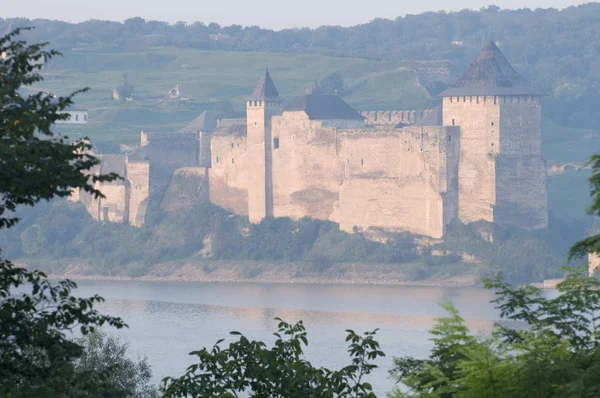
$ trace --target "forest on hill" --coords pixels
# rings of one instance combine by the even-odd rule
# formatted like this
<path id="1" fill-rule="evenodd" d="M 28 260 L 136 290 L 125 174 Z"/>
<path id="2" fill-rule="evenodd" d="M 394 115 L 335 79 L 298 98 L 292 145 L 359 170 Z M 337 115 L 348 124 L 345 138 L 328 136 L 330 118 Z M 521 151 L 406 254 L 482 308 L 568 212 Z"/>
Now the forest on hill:
<path id="1" fill-rule="evenodd" d="M 159 47 L 206 50 L 307 54 L 360 58 L 381 61 L 450 61 L 454 73 L 462 71 L 486 40 L 494 39 L 518 70 L 548 94 L 545 106 L 546 113 L 558 124 L 584 128 L 595 128 L 600 122 L 600 111 L 596 105 L 600 99 L 600 3 L 591 3 L 564 9 L 535 9 L 503 10 L 493 5 L 478 11 L 465 10 L 458 12 L 432 12 L 389 19 L 377 19 L 365 24 L 350 27 L 326 26 L 315 29 L 304 28 L 275 31 L 252 26 L 221 26 L 216 23 L 169 23 L 134 18 L 119 22 L 93 20 L 77 24 L 46 20 L 0 19 L 0 32 L 20 26 L 36 26 L 35 30 L 25 35 L 29 41 L 49 41 L 55 47 L 62 50 L 103 47 L 125 52 L 139 51 Z M 433 87 L 434 92 L 443 89 L 441 84 Z"/>

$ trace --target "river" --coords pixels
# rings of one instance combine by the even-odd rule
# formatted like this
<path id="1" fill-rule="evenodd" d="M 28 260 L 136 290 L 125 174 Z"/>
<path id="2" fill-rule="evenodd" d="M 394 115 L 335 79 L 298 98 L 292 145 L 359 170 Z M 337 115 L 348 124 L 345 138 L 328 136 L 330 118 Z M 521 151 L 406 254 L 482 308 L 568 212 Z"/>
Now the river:
<path id="1" fill-rule="evenodd" d="M 478 333 L 489 331 L 498 314 L 490 302 L 493 293 L 481 288 L 458 288 L 390 286 L 215 283 L 154 282 L 142 281 L 79 281 L 78 295 L 87 296 L 98 293 L 107 300 L 100 308 L 106 313 L 123 318 L 130 327 L 122 330 L 108 329 L 109 334 L 116 335 L 129 344 L 129 352 L 133 357 L 146 356 L 152 368 L 156 382 L 166 376 L 180 376 L 195 359 L 187 354 L 193 350 L 212 346 L 218 339 L 227 337 L 229 331 L 236 330 L 251 338 L 272 342 L 277 323 L 273 318 L 280 317 L 289 322 L 303 320 L 308 331 L 309 345 L 306 351 L 307 358 L 315 364 L 337 369 L 350 363 L 344 338 L 346 328 L 361 332 L 380 328 L 376 338 L 387 356 L 376 363 L 380 366 L 369 379 L 378 395 L 382 397 L 395 386 L 387 374 L 394 356 L 425 357 L 431 348 L 428 331 L 434 325 L 436 317 L 445 315 L 438 302 L 450 298 L 459 309 L 471 330 Z"/>

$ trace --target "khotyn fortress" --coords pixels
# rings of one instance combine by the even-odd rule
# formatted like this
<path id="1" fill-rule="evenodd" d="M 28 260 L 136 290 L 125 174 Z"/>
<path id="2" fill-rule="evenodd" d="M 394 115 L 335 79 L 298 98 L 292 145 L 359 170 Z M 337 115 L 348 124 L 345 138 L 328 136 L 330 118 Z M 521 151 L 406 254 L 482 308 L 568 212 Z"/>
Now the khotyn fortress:
<path id="1" fill-rule="evenodd" d="M 209 201 L 236 214 L 248 216 L 252 223 L 268 217 L 315 218 L 337 222 L 344 231 L 362 231 L 373 228 L 391 231 L 407 231 L 436 238 L 442 237 L 449 222 L 457 218 L 466 223 L 482 220 L 529 229 L 545 228 L 548 224 L 545 163 L 541 155 L 541 92 L 532 87 L 514 70 L 495 44 L 490 41 L 454 85 L 441 94 L 441 105 L 430 111 L 357 112 L 337 95 L 323 95 L 315 82 L 304 95 L 286 103 L 281 99 L 268 70 L 247 100 L 247 119 L 217 119 L 207 111 L 176 133 L 142 133 L 139 150 L 127 155 L 100 155 L 102 162 L 95 173 L 117 172 L 125 179 L 99 186 L 107 198 L 96 201 L 83 193 L 77 196 L 95 219 L 142 226 L 150 197 L 158 198 L 165 212 L 189 208 L 198 202 Z"/>

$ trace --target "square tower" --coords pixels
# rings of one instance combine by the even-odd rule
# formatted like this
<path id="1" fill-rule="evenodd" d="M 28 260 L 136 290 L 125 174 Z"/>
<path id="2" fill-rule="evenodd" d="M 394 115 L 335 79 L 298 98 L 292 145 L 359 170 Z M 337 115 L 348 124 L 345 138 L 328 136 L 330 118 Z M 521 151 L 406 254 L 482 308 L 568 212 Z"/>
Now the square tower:
<path id="1" fill-rule="evenodd" d="M 515 71 L 493 41 L 489 41 L 462 76 L 453 86 L 442 93 L 442 106 L 443 124 L 460 126 L 461 132 L 459 170 L 459 218 L 466 223 L 482 220 L 529 229 L 546 228 L 548 222 L 547 205 L 546 166 L 541 154 L 541 92 L 531 86 Z"/>
<path id="2" fill-rule="evenodd" d="M 247 101 L 247 141 L 248 163 L 248 212 L 250 222 L 259 222 L 266 217 L 273 217 L 273 211 L 272 142 L 271 138 L 272 116 L 282 113 L 282 101 L 267 69 L 265 73 L 258 83 L 254 91 Z"/>

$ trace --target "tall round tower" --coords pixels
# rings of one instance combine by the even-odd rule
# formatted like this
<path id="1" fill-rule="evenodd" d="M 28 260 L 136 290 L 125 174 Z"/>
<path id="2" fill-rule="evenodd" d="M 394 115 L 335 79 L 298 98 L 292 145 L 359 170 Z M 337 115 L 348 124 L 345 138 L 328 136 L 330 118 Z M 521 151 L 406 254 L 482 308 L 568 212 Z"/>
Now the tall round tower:
<path id="1" fill-rule="evenodd" d="M 250 222 L 258 222 L 266 217 L 273 217 L 272 148 L 271 132 L 272 116 L 282 113 L 282 102 L 268 70 L 259 81 L 255 89 L 247 101 L 247 140 L 248 162 L 248 213 Z"/>
<path id="2" fill-rule="evenodd" d="M 547 206 L 546 167 L 541 155 L 541 92 L 533 87 L 515 71 L 494 42 L 489 41 L 462 76 L 453 86 L 442 93 L 442 108 L 443 124 L 460 126 L 461 132 L 459 170 L 459 218 L 466 223 L 482 220 L 529 229 L 546 228 L 548 223 Z"/>

